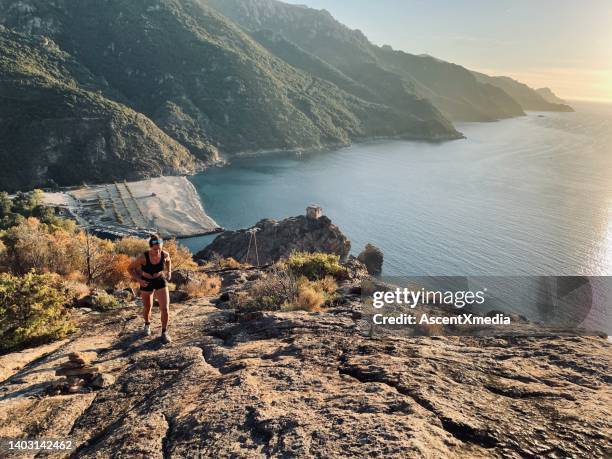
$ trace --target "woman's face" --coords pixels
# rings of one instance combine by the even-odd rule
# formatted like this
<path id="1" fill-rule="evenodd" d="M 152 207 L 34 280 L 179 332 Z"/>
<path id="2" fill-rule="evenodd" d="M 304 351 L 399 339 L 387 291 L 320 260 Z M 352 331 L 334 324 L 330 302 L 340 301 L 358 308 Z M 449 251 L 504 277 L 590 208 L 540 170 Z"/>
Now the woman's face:
<path id="1" fill-rule="evenodd" d="M 159 244 L 155 244 L 151 246 L 150 250 L 154 255 L 159 256 L 160 256 L 162 252 L 163 244 L 161 243 Z"/>

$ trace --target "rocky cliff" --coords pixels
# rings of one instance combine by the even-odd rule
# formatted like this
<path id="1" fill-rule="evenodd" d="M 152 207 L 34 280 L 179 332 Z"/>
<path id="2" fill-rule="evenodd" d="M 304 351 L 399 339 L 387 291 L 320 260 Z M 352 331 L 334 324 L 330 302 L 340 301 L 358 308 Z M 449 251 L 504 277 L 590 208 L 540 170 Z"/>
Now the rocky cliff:
<path id="1" fill-rule="evenodd" d="M 360 297 L 345 293 L 336 306 L 320 313 L 292 312 L 241 313 L 216 307 L 216 298 L 204 298 L 173 305 L 171 313 L 173 344 L 163 347 L 158 339 L 142 337 L 138 304 L 105 314 L 76 309 L 81 332 L 68 340 L 0 357 L 0 437 L 72 439 L 76 448 L 62 457 L 345 457 L 610 457 L 612 389 L 609 369 L 612 364 L 611 344 L 602 338 L 588 337 L 367 337 L 357 325 L 361 312 Z M 101 388 L 87 388 L 67 395 L 47 395 L 57 371 L 74 351 L 88 354 L 107 377 Z M 227 290 L 262 274 L 256 270 L 223 272 Z M 153 330 L 159 332 L 156 309 Z M 351 291 L 351 283 L 341 286 L 344 292 Z"/>
<path id="2" fill-rule="evenodd" d="M 345 259 L 350 251 L 350 242 L 342 232 L 331 221 L 328 217 L 324 216 L 315 219 L 304 216 L 297 216 L 278 221 L 266 219 L 262 220 L 251 228 L 234 231 L 226 231 L 217 236 L 213 242 L 195 255 L 196 260 L 210 260 L 216 257 L 227 258 L 231 257 L 240 262 L 261 265 L 271 263 L 288 256 L 294 251 L 334 253 Z"/>

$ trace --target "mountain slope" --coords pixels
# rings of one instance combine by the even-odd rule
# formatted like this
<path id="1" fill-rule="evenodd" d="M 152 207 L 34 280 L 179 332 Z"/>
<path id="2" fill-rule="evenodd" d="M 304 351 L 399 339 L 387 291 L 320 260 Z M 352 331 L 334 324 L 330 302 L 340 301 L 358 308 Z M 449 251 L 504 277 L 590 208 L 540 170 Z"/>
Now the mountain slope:
<path id="1" fill-rule="evenodd" d="M 306 147 L 317 147 L 325 144 L 346 143 L 353 139 L 379 135 L 402 135 L 421 138 L 451 138 L 459 136 L 451 125 L 433 107 L 426 116 L 401 112 L 392 107 L 363 100 L 340 89 L 332 84 L 304 73 L 273 56 L 228 20 L 196 0 L 93 0 L 48 2 L 44 0 L 21 2 L 3 0 L 2 22 L 25 32 L 51 35 L 61 47 L 73 55 L 94 74 L 102 78 L 134 108 L 150 117 L 159 127 L 179 141 L 201 160 L 213 160 L 217 149 L 227 153 L 249 150 Z"/>
<path id="2" fill-rule="evenodd" d="M 479 81 L 495 86 L 503 90 L 518 102 L 525 110 L 542 111 L 555 111 L 570 112 L 574 110 L 568 105 L 561 103 L 550 102 L 537 91 L 524 84 L 517 81 L 509 77 L 501 76 L 492 77 L 478 72 L 472 72 Z"/>
<path id="3" fill-rule="evenodd" d="M 52 184 L 69 185 L 85 182 L 111 181 L 115 179 L 143 177 L 165 173 L 176 174 L 194 172 L 197 162 L 185 148 L 165 134 L 148 118 L 119 103 L 111 101 L 103 96 L 98 82 L 91 73 L 45 37 L 29 37 L 0 27 L 0 146 L 0 189 L 9 190 L 38 187 Z"/>
<path id="4" fill-rule="evenodd" d="M 548 102 L 550 103 L 557 104 L 566 104 L 566 102 L 562 99 L 555 95 L 551 89 L 547 87 L 543 87 L 545 88 L 539 88 L 535 90 L 538 94 Z"/>
<path id="5" fill-rule="evenodd" d="M 411 99 L 427 98 L 450 119 L 468 121 L 484 121 L 522 115 L 523 111 L 519 104 L 497 87 L 481 83 L 465 68 L 426 56 L 417 56 L 393 50 L 389 47 L 378 47 L 370 43 L 359 30 L 351 30 L 337 21 L 326 10 L 317 10 L 302 6 L 286 4 L 275 0 L 202 0 L 255 34 L 265 28 L 281 35 L 289 42 L 320 59 L 374 94 L 377 99 L 400 108 L 410 104 Z M 263 43 L 269 50 L 286 59 L 288 52 L 279 50 L 278 41 L 273 46 Z M 360 96 L 364 96 L 362 88 L 358 88 Z"/>

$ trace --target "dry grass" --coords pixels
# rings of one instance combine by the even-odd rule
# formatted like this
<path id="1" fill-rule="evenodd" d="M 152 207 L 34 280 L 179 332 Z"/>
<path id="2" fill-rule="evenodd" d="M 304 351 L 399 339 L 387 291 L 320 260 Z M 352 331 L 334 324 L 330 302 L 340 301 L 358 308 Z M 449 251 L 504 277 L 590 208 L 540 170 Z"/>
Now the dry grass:
<path id="1" fill-rule="evenodd" d="M 199 273 L 182 288 L 190 296 L 188 297 L 197 298 L 209 296 L 213 296 L 219 293 L 221 286 L 221 280 L 219 276 L 213 275 L 208 275 L 203 273 Z"/>
<path id="2" fill-rule="evenodd" d="M 231 302 L 236 309 L 244 311 L 266 310 L 270 311 L 279 310 L 289 311 L 302 310 L 311 312 L 319 311 L 324 307 L 331 304 L 337 297 L 337 280 L 330 274 L 310 281 L 305 275 L 297 277 L 285 263 L 277 263 L 264 276 L 252 283 L 248 290 L 234 295 Z"/>
<path id="3" fill-rule="evenodd" d="M 225 258 L 220 257 L 218 254 L 213 254 L 209 261 L 205 265 L 206 268 L 215 270 L 220 269 L 241 269 L 250 267 L 252 265 L 242 263 L 238 261 L 231 257 Z"/>
<path id="4" fill-rule="evenodd" d="M 91 288 L 83 282 L 76 280 L 65 280 L 64 285 L 67 290 L 68 296 L 73 299 L 77 300 L 81 299 L 90 294 Z"/>
<path id="5" fill-rule="evenodd" d="M 298 310 L 302 310 L 311 312 L 320 311 L 325 301 L 325 295 L 312 284 L 303 284 L 298 289 L 298 294 L 295 300 L 293 309 Z"/>
<path id="6" fill-rule="evenodd" d="M 78 271 L 72 271 L 64 276 L 64 280 L 71 282 L 83 283 L 83 285 L 86 281 L 86 277 L 82 272 Z"/>

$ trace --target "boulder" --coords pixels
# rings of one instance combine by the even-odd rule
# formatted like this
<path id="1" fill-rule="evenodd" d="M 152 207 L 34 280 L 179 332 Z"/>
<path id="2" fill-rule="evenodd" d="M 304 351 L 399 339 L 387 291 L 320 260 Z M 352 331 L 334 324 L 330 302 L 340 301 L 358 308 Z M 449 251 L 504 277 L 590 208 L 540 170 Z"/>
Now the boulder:
<path id="1" fill-rule="evenodd" d="M 355 280 L 359 281 L 365 278 L 369 278 L 369 273 L 365 264 L 359 260 L 355 257 L 351 255 L 342 265 L 346 268 L 346 273 L 348 280 Z"/>
<path id="2" fill-rule="evenodd" d="M 373 245 L 368 243 L 362 252 L 357 256 L 358 260 L 365 264 L 369 274 L 376 275 L 374 274 L 379 274 L 382 272 L 383 258 L 383 252 L 377 247 Z"/>
<path id="3" fill-rule="evenodd" d="M 183 286 L 193 279 L 196 272 L 191 270 L 181 269 L 172 272 L 172 276 L 171 280 L 178 289 Z"/>
<path id="4" fill-rule="evenodd" d="M 189 294 L 185 291 L 181 290 L 176 290 L 169 292 L 170 300 L 173 303 L 179 303 L 185 301 L 189 298 Z"/>
<path id="5" fill-rule="evenodd" d="M 123 302 L 122 300 L 118 300 L 116 296 L 105 291 L 96 289 L 90 294 L 82 298 L 77 301 L 77 307 L 83 307 L 99 311 L 105 311 L 120 306 Z"/>
<path id="6" fill-rule="evenodd" d="M 112 295 L 118 299 L 121 300 L 128 302 L 133 300 L 136 298 L 132 289 L 117 289 L 112 291 Z"/>

